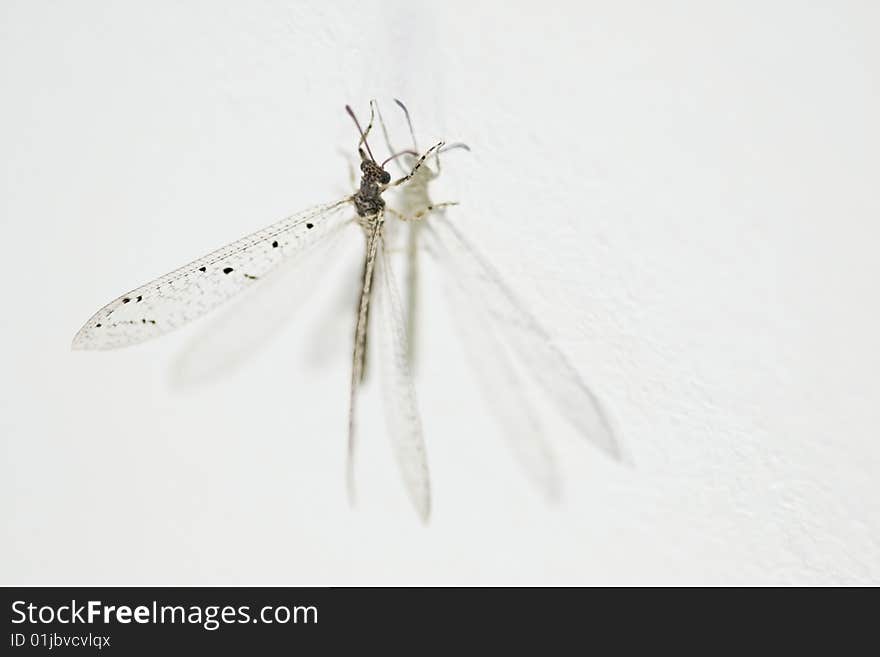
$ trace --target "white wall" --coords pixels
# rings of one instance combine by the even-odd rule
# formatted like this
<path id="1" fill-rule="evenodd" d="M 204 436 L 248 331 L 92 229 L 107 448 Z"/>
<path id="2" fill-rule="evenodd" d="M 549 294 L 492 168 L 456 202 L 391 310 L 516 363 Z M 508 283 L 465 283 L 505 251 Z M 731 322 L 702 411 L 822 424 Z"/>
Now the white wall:
<path id="1" fill-rule="evenodd" d="M 319 2 L 58 3 L 8 0 L 0 4 L 0 209 L 3 248 L 0 405 L 3 457 L 0 466 L 0 580 L 4 583 L 880 583 L 880 416 L 877 284 L 880 69 L 876 4 L 852 2 L 609 3 Z M 70 339 L 89 314 L 121 292 L 285 215 L 348 191 L 343 153 L 354 147 L 346 101 L 364 111 L 369 98 L 407 100 L 423 143 L 442 137 L 467 141 L 473 151 L 448 155 L 437 196 L 462 201 L 451 216 L 505 272 L 612 409 L 637 466 L 629 470 L 610 463 L 548 412 L 544 420 L 564 471 L 565 500 L 548 508 L 517 470 L 469 375 L 434 279 L 429 280 L 418 385 L 434 482 L 434 515 L 429 528 L 420 527 L 397 482 L 374 392 L 368 391 L 357 510 L 345 504 L 343 468 L 350 320 L 328 332 L 340 287 L 328 279 L 283 334 L 242 369 L 211 386 L 183 392 L 168 386 L 168 370 L 194 332 L 185 331 L 130 350 L 105 353 L 70 352 Z"/>

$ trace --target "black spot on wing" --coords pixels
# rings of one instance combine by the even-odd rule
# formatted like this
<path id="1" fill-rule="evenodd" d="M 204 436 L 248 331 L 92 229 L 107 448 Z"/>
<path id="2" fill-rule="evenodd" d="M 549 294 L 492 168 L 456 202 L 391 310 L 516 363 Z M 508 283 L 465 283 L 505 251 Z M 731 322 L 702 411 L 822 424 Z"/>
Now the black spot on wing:
<path id="1" fill-rule="evenodd" d="M 224 274 L 228 274 L 227 275 L 234 271 L 232 267 L 227 267 L 222 270 Z"/>
<path id="2" fill-rule="evenodd" d="M 278 241 L 277 240 L 272 242 L 272 246 L 273 248 L 277 248 L 279 245 Z"/>
<path id="3" fill-rule="evenodd" d="M 206 267 L 204 266 L 203 266 L 199 268 L 199 271 L 204 272 L 206 271 Z"/>
<path id="4" fill-rule="evenodd" d="M 306 226 L 307 229 L 312 229 L 314 226 L 315 225 L 311 223 L 307 223 Z"/>
<path id="5" fill-rule="evenodd" d="M 146 324 L 150 324 L 155 325 L 157 324 L 156 320 L 144 318 L 142 318 L 139 320 L 134 319 L 130 320 L 123 320 L 111 323 L 107 326 L 113 328 L 125 325 Z M 101 324 L 97 324 L 96 327 L 102 326 Z"/>

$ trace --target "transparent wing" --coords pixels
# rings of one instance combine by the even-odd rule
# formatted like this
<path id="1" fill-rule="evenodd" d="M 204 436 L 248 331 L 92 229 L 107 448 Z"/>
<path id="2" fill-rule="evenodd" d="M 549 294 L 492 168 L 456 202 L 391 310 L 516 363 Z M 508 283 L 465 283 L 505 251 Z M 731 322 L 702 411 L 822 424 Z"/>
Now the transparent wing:
<path id="1" fill-rule="evenodd" d="M 342 335 L 346 341 L 350 340 L 351 323 L 352 313 L 356 310 L 361 291 L 353 286 L 343 286 L 338 289 L 335 297 L 321 309 L 321 317 L 310 329 L 306 342 L 310 346 L 304 360 L 312 367 L 324 367 L 338 350 Z M 341 278 L 345 281 L 356 280 L 362 273 L 362 264 L 351 258 L 344 258 L 345 273 Z"/>
<path id="2" fill-rule="evenodd" d="M 408 495 L 423 522 L 427 522 L 430 512 L 430 488 L 426 452 L 416 398 L 415 390 L 408 363 L 406 328 L 401 301 L 387 251 L 382 247 L 380 258 L 381 293 L 379 298 L 381 315 L 380 332 L 382 383 L 386 420 L 394 454 Z"/>
<path id="3" fill-rule="evenodd" d="M 374 270 L 381 238 L 383 216 L 380 214 L 368 230 L 367 237 L 360 298 L 358 307 L 354 343 L 349 403 L 349 417 L 346 474 L 346 484 L 350 503 L 354 504 L 355 492 L 354 466 L 356 453 L 356 424 L 358 393 L 363 380 L 367 338 L 368 318 L 372 293 Z"/>
<path id="4" fill-rule="evenodd" d="M 419 313 L 418 304 L 419 299 L 420 277 L 418 248 L 421 241 L 420 237 L 423 227 L 422 222 L 417 221 L 409 223 L 409 229 L 407 233 L 406 256 L 406 316 L 408 355 L 408 360 L 412 372 L 416 372 L 417 364 L 418 317 Z"/>
<path id="5" fill-rule="evenodd" d="M 575 368 L 557 347 L 532 314 L 527 311 L 491 265 L 472 247 L 445 216 L 439 215 L 426 222 L 429 234 L 434 238 L 435 251 L 438 257 L 449 269 L 451 275 L 466 277 L 466 287 L 474 296 L 475 302 L 488 313 L 498 334 L 503 337 L 513 351 L 562 414 L 578 432 L 615 459 L 622 460 L 626 458 L 617 440 L 610 418 L 595 395 L 585 383 Z"/>
<path id="6" fill-rule="evenodd" d="M 497 340 L 490 318 L 482 304 L 477 303 L 467 291 L 468 280 L 445 270 L 447 295 L 451 305 L 450 309 L 485 401 L 501 426 L 503 435 L 520 467 L 549 501 L 559 498 L 560 479 L 553 451 L 544 437 L 532 403 L 527 396 L 520 378 L 503 343 Z"/>
<path id="7" fill-rule="evenodd" d="M 201 316 L 254 283 L 286 258 L 305 249 L 346 218 L 350 200 L 346 198 L 335 203 L 312 208 L 245 237 L 121 296 L 100 309 L 79 331 L 73 341 L 73 348 L 95 350 L 116 348 L 135 344 L 163 334 Z"/>
<path id="8" fill-rule="evenodd" d="M 248 293 L 239 297 L 222 311 L 221 315 L 209 323 L 191 339 L 174 362 L 172 373 L 174 383 L 182 386 L 198 384 L 215 379 L 238 368 L 251 356 L 266 346 L 292 317 L 316 288 L 316 281 L 320 279 L 319 268 L 324 271 L 336 257 L 346 223 L 336 222 L 312 248 L 292 255 L 256 282 Z"/>

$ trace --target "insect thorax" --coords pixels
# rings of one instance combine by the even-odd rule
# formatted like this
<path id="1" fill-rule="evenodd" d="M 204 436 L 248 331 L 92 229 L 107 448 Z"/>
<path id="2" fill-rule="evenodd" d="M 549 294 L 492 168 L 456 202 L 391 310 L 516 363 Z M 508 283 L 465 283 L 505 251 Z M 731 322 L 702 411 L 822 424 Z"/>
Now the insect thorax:
<path id="1" fill-rule="evenodd" d="M 362 176 L 359 191 L 354 195 L 353 199 L 358 215 L 363 217 L 375 215 L 385 207 L 385 201 L 380 197 L 383 190 L 381 186 L 390 182 L 390 174 L 375 162 L 364 158 L 361 163 Z"/>

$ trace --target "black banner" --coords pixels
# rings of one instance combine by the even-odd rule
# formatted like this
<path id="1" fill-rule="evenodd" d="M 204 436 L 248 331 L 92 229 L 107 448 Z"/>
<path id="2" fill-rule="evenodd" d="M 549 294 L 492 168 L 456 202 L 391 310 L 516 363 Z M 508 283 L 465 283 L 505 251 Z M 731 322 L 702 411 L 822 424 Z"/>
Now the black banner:
<path id="1" fill-rule="evenodd" d="M 810 604 L 799 591 L 676 591 L 637 589 L 391 589 L 208 587 L 11 588 L 3 588 L 4 635 L 2 639 L 3 655 L 72 654 L 151 655 L 198 654 L 253 654 L 254 650 L 334 652 L 334 648 L 415 652 L 441 645 L 467 652 L 476 645 L 523 647 L 526 642 L 557 652 L 568 646 L 580 652 L 594 648 L 642 648 L 702 646 L 709 650 L 713 642 L 754 648 L 775 645 L 789 650 L 798 639 L 808 638 L 815 649 L 818 628 L 833 628 L 831 608 Z M 847 617 L 847 633 L 837 634 L 832 645 L 841 648 L 842 637 L 853 639 L 870 626 L 867 607 Z M 807 622 L 811 614 L 818 623 Z"/>

